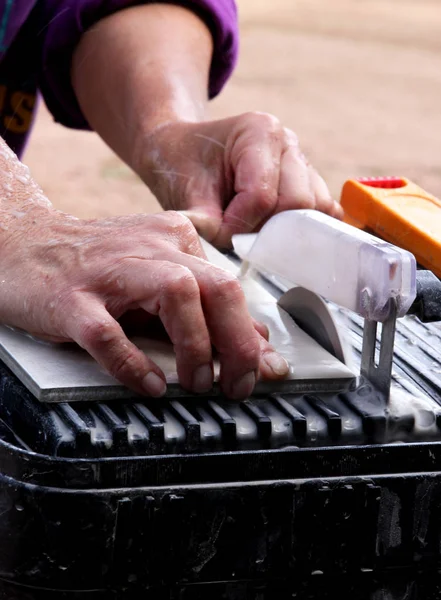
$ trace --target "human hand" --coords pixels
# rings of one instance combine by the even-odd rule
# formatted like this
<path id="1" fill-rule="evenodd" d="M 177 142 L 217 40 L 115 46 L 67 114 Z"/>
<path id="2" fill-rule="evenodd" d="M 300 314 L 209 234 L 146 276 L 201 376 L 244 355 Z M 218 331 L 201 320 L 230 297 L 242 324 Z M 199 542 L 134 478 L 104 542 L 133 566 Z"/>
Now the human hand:
<path id="1" fill-rule="evenodd" d="M 176 212 L 168 212 L 155 215 L 135 215 L 102 220 L 82 221 L 43 206 L 38 212 L 10 211 L 7 231 L 2 233 L 0 262 L 1 266 L 0 321 L 25 330 L 36 336 L 59 342 L 74 341 L 86 350 L 117 379 L 136 392 L 158 397 L 165 393 L 165 377 L 161 370 L 128 339 L 117 320 L 133 311 L 141 309 L 147 318 L 159 317 L 175 348 L 179 381 L 183 387 L 197 393 L 209 391 L 213 382 L 212 346 L 216 349 L 221 365 L 220 384 L 225 394 L 233 399 L 244 399 L 251 393 L 258 377 L 277 379 L 286 376 L 289 366 L 272 348 L 265 338 L 265 328 L 253 321 L 248 312 L 243 293 L 237 278 L 207 262 L 194 227 L 186 217 Z"/>
<path id="2" fill-rule="evenodd" d="M 172 122 L 158 127 L 140 144 L 134 167 L 154 193 L 164 208 L 185 211 L 201 235 L 218 247 L 230 247 L 232 234 L 255 232 L 273 215 L 286 210 L 305 208 L 319 210 L 341 219 L 343 213 L 339 204 L 332 199 L 324 181 L 303 155 L 295 133 L 282 126 L 276 118 L 263 113 L 249 113 L 239 116 L 216 121 L 192 123 L 186 122 Z"/>

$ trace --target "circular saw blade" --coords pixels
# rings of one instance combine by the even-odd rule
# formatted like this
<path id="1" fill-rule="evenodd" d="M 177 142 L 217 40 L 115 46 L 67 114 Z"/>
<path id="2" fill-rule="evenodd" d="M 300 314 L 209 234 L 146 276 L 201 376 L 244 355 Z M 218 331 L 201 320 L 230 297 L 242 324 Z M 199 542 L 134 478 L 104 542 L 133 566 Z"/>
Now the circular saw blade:
<path id="1" fill-rule="evenodd" d="M 287 312 L 305 332 L 330 353 L 343 363 L 348 365 L 349 359 L 347 349 L 339 333 L 338 325 L 326 303 L 320 296 L 302 287 L 294 287 L 283 294 L 278 301 L 279 306 Z"/>

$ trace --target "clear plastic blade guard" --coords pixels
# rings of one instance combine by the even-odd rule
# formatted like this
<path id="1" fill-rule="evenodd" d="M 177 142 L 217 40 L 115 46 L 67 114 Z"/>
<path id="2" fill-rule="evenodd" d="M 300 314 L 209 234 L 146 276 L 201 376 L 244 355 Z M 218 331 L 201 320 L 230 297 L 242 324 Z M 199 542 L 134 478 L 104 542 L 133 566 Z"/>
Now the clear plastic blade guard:
<path id="1" fill-rule="evenodd" d="M 295 286 L 301 286 L 339 305 L 355 312 L 370 321 L 384 322 L 390 314 L 390 301 L 395 300 L 398 317 L 404 316 L 416 297 L 416 261 L 412 254 L 322 213 L 311 210 L 294 210 L 281 213 L 271 218 L 258 234 L 241 234 L 233 237 L 234 250 L 240 258 L 258 271 L 277 276 Z"/>

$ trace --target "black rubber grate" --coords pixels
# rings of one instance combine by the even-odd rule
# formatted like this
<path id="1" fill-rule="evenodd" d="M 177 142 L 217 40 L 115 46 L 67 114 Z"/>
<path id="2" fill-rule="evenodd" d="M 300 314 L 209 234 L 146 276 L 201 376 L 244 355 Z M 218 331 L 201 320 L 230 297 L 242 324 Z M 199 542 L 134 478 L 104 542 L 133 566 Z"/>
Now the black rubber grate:
<path id="1" fill-rule="evenodd" d="M 218 399 L 156 400 L 105 403 L 83 402 L 48 405 L 38 403 L 6 367 L 0 367 L 0 401 L 4 423 L 20 445 L 37 452 L 54 456 L 75 457 L 91 457 L 149 455 L 267 449 L 271 448 L 341 446 L 404 441 L 412 442 L 441 440 L 441 410 L 437 374 L 422 364 L 420 353 L 430 352 L 424 346 L 425 342 L 418 337 L 412 345 L 414 356 L 405 352 L 409 327 L 399 326 L 394 392 L 389 406 L 367 381 L 360 381 L 358 387 L 341 394 L 271 395 L 267 397 L 253 398 L 240 403 L 223 402 Z M 361 347 L 357 321 L 352 321 L 352 332 L 355 355 Z"/>

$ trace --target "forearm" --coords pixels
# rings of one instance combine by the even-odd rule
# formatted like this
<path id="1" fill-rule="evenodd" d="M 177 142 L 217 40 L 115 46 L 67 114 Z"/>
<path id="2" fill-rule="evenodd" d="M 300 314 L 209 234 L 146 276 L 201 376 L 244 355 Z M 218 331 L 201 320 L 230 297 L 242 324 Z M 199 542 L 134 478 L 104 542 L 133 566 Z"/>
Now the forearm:
<path id="1" fill-rule="evenodd" d="M 124 160 L 136 170 L 138 149 L 151 131 L 162 124 L 178 120 L 192 122 L 203 119 L 208 95 L 208 82 L 212 51 L 212 37 L 206 25 L 193 13 L 181 7 L 165 4 L 152 4 L 123 10 L 101 21 L 95 28 L 84 34 L 73 57 L 72 72 L 72 82 L 81 107 L 90 125 L 113 149 Z"/>
<path id="2" fill-rule="evenodd" d="M 27 235 L 36 223 L 46 215 L 55 211 L 39 186 L 33 179 L 28 168 L 20 161 L 0 136 L 0 253 L 10 238 L 19 234 Z"/>

